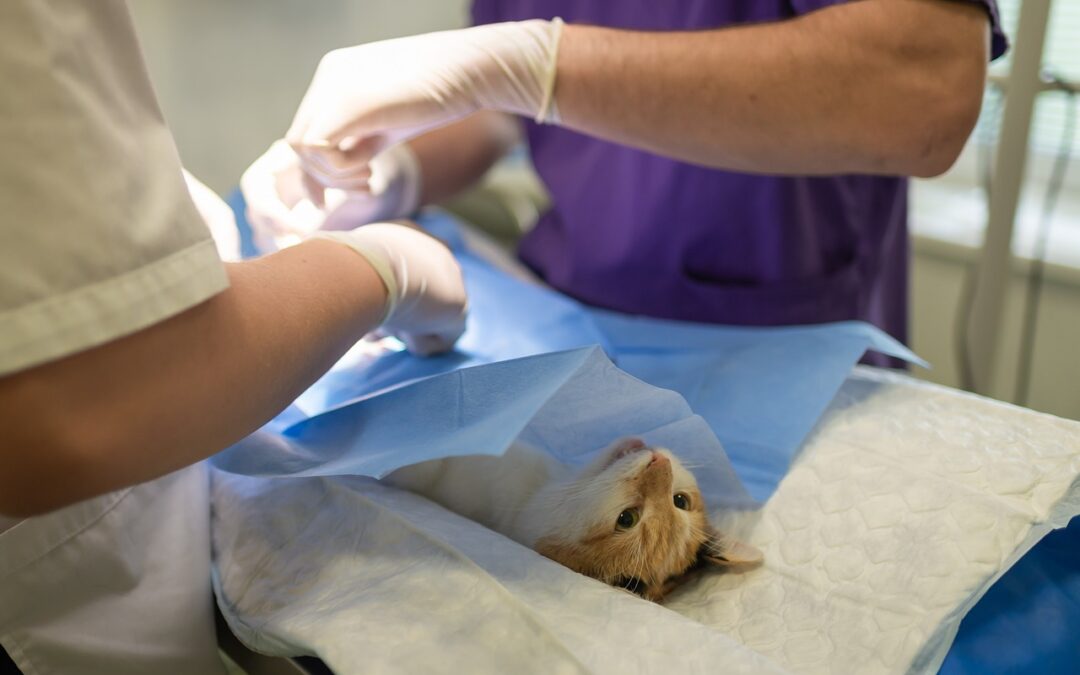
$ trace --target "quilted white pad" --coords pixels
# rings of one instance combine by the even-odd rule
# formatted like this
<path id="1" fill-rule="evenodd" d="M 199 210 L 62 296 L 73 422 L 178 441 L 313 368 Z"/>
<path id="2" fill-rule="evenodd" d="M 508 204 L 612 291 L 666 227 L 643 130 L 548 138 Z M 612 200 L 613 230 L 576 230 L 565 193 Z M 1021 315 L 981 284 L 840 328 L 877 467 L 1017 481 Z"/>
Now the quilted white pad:
<path id="1" fill-rule="evenodd" d="M 1080 510 L 1080 424 L 1071 422 L 871 369 L 860 369 L 846 383 L 773 498 L 766 505 L 751 541 L 765 552 L 766 568 L 745 576 L 712 576 L 668 601 L 670 608 L 726 634 L 796 673 L 826 673 L 873 672 L 937 672 L 964 615 L 999 576 L 1051 529 L 1065 526 Z"/>
<path id="2" fill-rule="evenodd" d="M 235 633 L 252 648 L 272 654 L 319 654 L 335 672 L 579 672 L 610 673 L 699 672 L 889 673 L 934 671 L 950 645 L 961 618 L 996 579 L 1044 534 L 1080 512 L 1080 425 L 878 371 L 859 369 L 850 377 L 748 537 L 765 552 L 766 566 L 745 575 L 709 575 L 675 593 L 663 608 L 575 574 L 494 533 L 416 497 L 360 479 L 261 480 L 218 474 L 215 478 L 215 548 L 219 602 Z"/>

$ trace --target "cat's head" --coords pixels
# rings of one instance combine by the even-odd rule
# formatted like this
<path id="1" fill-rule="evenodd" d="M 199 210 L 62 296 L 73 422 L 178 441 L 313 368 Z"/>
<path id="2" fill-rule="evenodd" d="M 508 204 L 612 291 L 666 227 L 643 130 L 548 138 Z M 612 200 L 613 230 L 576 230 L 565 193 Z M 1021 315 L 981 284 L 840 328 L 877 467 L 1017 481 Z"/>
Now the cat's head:
<path id="1" fill-rule="evenodd" d="M 535 543 L 536 551 L 574 570 L 657 601 L 689 573 L 708 566 L 748 568 L 761 562 L 761 554 L 756 548 L 723 536 L 709 523 L 706 508 L 693 475 L 667 449 L 647 447 L 641 439 L 631 438 L 615 442 L 593 463 L 568 483 L 552 487 L 540 506 L 547 510 L 545 533 Z"/>

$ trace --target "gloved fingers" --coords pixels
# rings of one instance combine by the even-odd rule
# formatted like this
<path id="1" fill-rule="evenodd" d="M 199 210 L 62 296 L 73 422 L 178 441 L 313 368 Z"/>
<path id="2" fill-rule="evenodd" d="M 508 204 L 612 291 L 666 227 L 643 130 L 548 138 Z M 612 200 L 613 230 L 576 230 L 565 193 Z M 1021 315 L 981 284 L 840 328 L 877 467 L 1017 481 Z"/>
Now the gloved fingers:
<path id="1" fill-rule="evenodd" d="M 392 146 L 467 116 L 477 109 L 471 102 L 448 109 L 414 91 L 386 91 L 379 87 L 353 92 L 362 103 L 338 101 L 336 97 L 324 106 L 312 106 L 310 120 L 295 120 L 285 138 L 300 155 L 319 158 L 321 173 L 333 176 L 337 171 L 351 172 L 354 167 L 364 165 L 376 155 Z"/>
<path id="2" fill-rule="evenodd" d="M 436 336 L 403 334 L 401 335 L 396 335 L 405 345 L 406 349 L 412 354 L 419 356 L 427 356 L 446 351 L 450 348 Z"/>
<path id="3" fill-rule="evenodd" d="M 249 223 L 256 234 L 271 237 L 292 234 L 303 228 L 294 221 L 292 210 L 304 196 L 301 184 L 301 173 L 298 158 L 288 145 L 278 140 L 269 150 L 253 162 L 240 178 L 240 187 L 245 199 Z"/>
<path id="4" fill-rule="evenodd" d="M 327 203 L 325 209 L 325 219 L 321 227 L 325 230 L 350 230 L 370 223 L 380 219 L 383 209 L 377 197 L 368 192 L 329 190 L 327 194 Z"/>
<path id="5" fill-rule="evenodd" d="M 335 189 L 351 193 L 370 192 L 370 182 L 372 174 L 371 166 L 365 165 L 358 168 L 351 173 L 342 173 L 334 175 L 328 175 L 317 169 L 305 169 L 304 173 L 309 177 L 317 182 L 326 190 Z"/>
<path id="6" fill-rule="evenodd" d="M 385 145 L 385 140 L 379 140 L 377 128 L 373 129 L 366 118 L 365 111 L 338 102 L 334 107 L 310 105 L 311 113 L 305 119 L 295 118 L 285 137 L 289 144 L 300 154 L 317 153 L 327 154 L 325 170 L 330 174 L 337 168 L 355 165 L 355 160 L 347 161 L 346 154 L 351 150 L 359 148 L 361 163 L 366 161 Z"/>
<path id="7" fill-rule="evenodd" d="M 348 136 L 338 143 L 321 140 L 311 145 L 303 144 L 299 146 L 299 151 L 309 158 L 311 166 L 317 168 L 321 174 L 329 178 L 333 178 L 353 175 L 362 170 L 369 170 L 369 164 L 373 158 L 391 145 L 386 134 L 373 134 L 366 136 Z"/>
<path id="8" fill-rule="evenodd" d="M 396 180 L 400 183 L 401 170 L 412 168 L 408 155 L 402 159 L 403 149 L 396 150 L 397 164 L 391 161 L 389 155 L 353 170 L 351 174 L 343 172 L 331 179 L 304 171 L 304 159 L 283 140 L 277 142 L 246 171 L 241 180 L 241 186 L 248 204 L 248 216 L 259 250 L 272 251 L 298 243 L 320 229 L 335 230 L 351 229 L 397 213 L 403 200 L 414 203 L 401 194 L 387 192 L 386 186 Z M 379 195 L 372 192 L 377 186 L 380 190 Z"/>
<path id="9" fill-rule="evenodd" d="M 327 189 L 325 193 L 324 221 L 321 227 L 326 230 L 341 229 L 350 229 L 378 221 L 392 221 L 414 212 L 419 206 L 422 176 L 418 162 L 407 144 L 400 144 L 389 148 L 374 157 L 354 183 L 345 185 L 346 189 Z M 365 183 L 360 176 L 368 176 Z"/>
<path id="10" fill-rule="evenodd" d="M 311 169 L 330 175 L 366 162 L 377 150 L 370 150 L 366 157 L 361 156 L 358 162 L 344 156 L 349 150 L 359 146 L 362 151 L 378 141 L 366 140 L 375 135 L 367 132 L 365 121 L 356 118 L 364 113 L 334 97 L 323 103 L 318 102 L 323 96 L 320 84 L 320 77 L 323 65 L 320 69 L 285 136 L 286 141 L 298 154 L 317 165 Z M 325 85 L 333 92 L 338 86 Z"/>
<path id="11" fill-rule="evenodd" d="M 370 162 L 374 155 L 382 150 L 385 142 L 383 137 L 377 136 L 350 146 L 346 151 L 334 146 L 323 146 L 313 147 L 301 146 L 297 151 L 305 177 L 303 182 L 307 195 L 316 205 L 323 207 L 326 202 L 324 193 L 326 189 L 335 189 L 353 193 L 362 193 L 371 191 L 369 183 L 373 172 Z"/>
<path id="12" fill-rule="evenodd" d="M 302 167 L 310 174 L 326 181 L 351 176 L 366 168 L 366 161 L 354 162 L 349 161 L 345 152 L 339 147 L 320 141 L 310 145 L 301 143 L 291 146 L 299 157 Z"/>
<path id="13" fill-rule="evenodd" d="M 327 72 L 331 67 L 335 52 L 331 51 L 323 56 L 317 67 L 307 90 L 302 98 L 288 130 L 284 137 L 287 143 L 295 149 L 299 146 L 313 120 L 316 116 L 325 112 L 326 104 L 321 93 L 326 89 L 333 91 L 335 87 L 329 80 Z"/>
<path id="14" fill-rule="evenodd" d="M 352 194 L 370 193 L 370 181 L 373 169 L 367 164 L 359 164 L 347 169 L 327 169 L 325 163 L 316 155 L 306 152 L 301 156 L 302 180 L 305 195 L 319 208 L 325 208 L 327 204 L 326 190 L 337 190 Z"/>
<path id="15" fill-rule="evenodd" d="M 305 170 L 302 173 L 301 179 L 305 194 L 312 204 L 319 209 L 325 208 L 326 202 L 325 192 L 326 188 L 318 179 Z"/>
<path id="16" fill-rule="evenodd" d="M 452 350 L 463 331 L 463 326 L 461 331 L 450 331 L 442 333 L 418 334 L 400 334 L 395 336 L 403 342 L 410 353 L 419 356 L 429 356 L 447 352 Z"/>
<path id="17" fill-rule="evenodd" d="M 291 215 L 290 210 L 279 200 L 274 197 L 272 193 L 259 193 L 249 189 L 243 190 L 245 198 L 247 219 L 253 230 L 258 233 L 273 236 L 291 233 L 295 228 L 290 226 Z"/>
<path id="18" fill-rule="evenodd" d="M 398 329 L 385 324 L 381 329 L 403 342 L 410 353 L 423 356 L 450 351 L 466 330 L 468 310 L 468 304 L 465 300 L 455 308 L 450 303 L 416 326 L 409 329 Z M 453 312 L 448 314 L 447 310 Z"/>

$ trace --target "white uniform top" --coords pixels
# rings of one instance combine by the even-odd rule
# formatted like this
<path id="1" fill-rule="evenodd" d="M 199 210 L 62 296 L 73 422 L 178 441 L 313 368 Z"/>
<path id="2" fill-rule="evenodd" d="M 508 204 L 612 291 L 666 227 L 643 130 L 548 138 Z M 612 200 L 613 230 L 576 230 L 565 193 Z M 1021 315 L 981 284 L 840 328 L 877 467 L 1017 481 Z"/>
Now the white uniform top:
<path id="1" fill-rule="evenodd" d="M 0 139 L 0 376 L 109 341 L 163 320 L 221 291 L 227 282 L 210 235 L 188 195 L 174 143 L 154 98 L 125 6 L 119 2 L 4 0 L 0 9 Z"/>
<path id="2" fill-rule="evenodd" d="M 188 196 L 175 146 L 153 95 L 125 5 L 119 0 L 3 0 L 0 4 L 0 240 L 0 377 L 116 339 L 183 311 L 226 288 L 228 282 L 211 237 Z M 16 525 L 0 534 L 0 642 L 25 673 L 220 673 L 214 640 L 209 572 L 208 502 L 205 468 L 197 465 L 147 484 L 99 497 Z"/>

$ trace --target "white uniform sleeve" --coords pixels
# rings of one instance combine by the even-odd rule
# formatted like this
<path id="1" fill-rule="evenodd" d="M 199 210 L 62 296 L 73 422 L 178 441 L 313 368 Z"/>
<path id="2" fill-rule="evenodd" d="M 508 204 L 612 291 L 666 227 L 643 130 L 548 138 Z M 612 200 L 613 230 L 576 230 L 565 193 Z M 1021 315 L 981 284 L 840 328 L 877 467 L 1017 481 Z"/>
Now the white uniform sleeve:
<path id="1" fill-rule="evenodd" d="M 3 0 L 0 4 L 0 184 L 0 376 L 114 340 L 168 318 L 209 298 L 227 286 L 227 279 L 208 230 L 191 201 L 183 179 L 177 151 L 156 102 L 125 5 L 119 0 Z"/>

